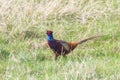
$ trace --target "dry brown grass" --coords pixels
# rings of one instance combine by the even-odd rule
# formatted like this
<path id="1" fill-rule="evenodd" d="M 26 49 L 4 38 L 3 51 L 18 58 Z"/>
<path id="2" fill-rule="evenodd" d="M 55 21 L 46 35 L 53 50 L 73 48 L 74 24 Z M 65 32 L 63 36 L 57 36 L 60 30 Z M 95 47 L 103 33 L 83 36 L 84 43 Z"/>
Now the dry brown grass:
<path id="1" fill-rule="evenodd" d="M 119 47 L 120 43 L 120 39 L 119 35 L 120 31 L 120 0 L 0 0 L 0 54 L 7 56 L 6 58 L 0 56 L 0 79 L 5 80 L 120 80 L 120 71 L 119 67 L 120 61 L 119 53 L 120 49 Z M 74 52 L 69 55 L 67 59 L 59 58 L 58 61 L 53 61 L 53 56 L 52 52 L 48 47 L 46 43 L 46 29 L 50 29 L 54 31 L 54 36 L 56 39 L 60 39 L 68 41 L 78 41 L 86 37 L 96 34 L 101 34 L 108 35 L 98 39 L 85 44 L 78 47 Z M 24 32 L 29 31 L 26 33 Z"/>

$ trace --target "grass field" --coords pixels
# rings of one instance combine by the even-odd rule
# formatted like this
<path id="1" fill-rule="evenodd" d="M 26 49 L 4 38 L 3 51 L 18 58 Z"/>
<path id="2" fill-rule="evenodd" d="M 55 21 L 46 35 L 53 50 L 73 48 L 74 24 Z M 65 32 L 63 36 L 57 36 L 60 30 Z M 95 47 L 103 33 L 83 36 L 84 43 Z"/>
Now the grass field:
<path id="1" fill-rule="evenodd" d="M 120 0 L 0 0 L 0 80 L 120 80 Z M 78 46 L 71 54 L 67 55 L 67 58 L 59 57 L 55 62 L 53 52 L 45 44 L 47 40 L 46 31 L 48 29 L 53 30 L 55 39 L 59 39 L 72 42 L 73 41 L 78 41 L 87 37 L 94 35 L 103 35 L 102 37 L 89 41 L 83 44 Z"/>

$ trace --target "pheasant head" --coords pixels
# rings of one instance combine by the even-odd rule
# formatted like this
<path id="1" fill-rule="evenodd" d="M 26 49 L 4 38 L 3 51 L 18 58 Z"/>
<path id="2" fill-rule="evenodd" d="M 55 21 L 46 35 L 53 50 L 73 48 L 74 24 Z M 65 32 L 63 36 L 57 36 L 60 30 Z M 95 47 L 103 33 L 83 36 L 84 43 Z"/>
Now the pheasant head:
<path id="1" fill-rule="evenodd" d="M 47 33 L 46 33 L 48 37 L 48 41 L 50 41 L 54 39 L 53 36 L 53 32 L 49 30 L 47 30 Z"/>

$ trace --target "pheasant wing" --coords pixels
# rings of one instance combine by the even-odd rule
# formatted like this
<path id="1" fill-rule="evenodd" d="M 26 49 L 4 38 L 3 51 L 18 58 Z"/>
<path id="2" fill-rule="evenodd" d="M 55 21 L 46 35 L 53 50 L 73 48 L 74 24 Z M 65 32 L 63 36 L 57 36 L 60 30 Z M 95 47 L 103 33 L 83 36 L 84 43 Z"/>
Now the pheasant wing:
<path id="1" fill-rule="evenodd" d="M 60 40 L 60 43 L 64 48 L 65 49 L 68 51 L 70 50 L 70 48 L 67 42 L 63 41 Z"/>

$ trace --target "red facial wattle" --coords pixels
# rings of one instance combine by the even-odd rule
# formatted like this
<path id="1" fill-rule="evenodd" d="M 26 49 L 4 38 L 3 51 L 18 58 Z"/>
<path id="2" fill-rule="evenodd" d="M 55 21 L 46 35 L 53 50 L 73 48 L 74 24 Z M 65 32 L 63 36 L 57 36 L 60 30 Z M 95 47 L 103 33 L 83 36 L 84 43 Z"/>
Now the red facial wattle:
<path id="1" fill-rule="evenodd" d="M 48 30 L 47 33 L 48 35 L 52 34 L 52 31 Z"/>

